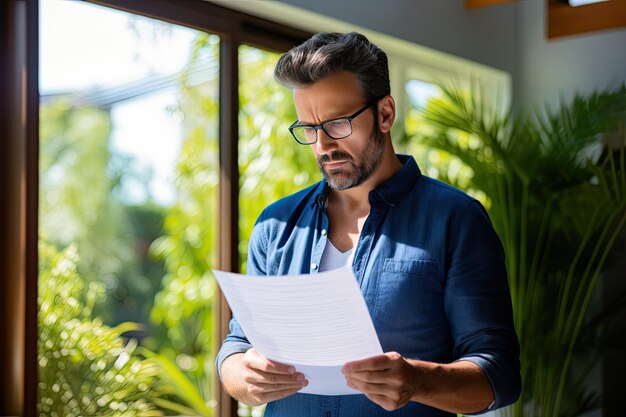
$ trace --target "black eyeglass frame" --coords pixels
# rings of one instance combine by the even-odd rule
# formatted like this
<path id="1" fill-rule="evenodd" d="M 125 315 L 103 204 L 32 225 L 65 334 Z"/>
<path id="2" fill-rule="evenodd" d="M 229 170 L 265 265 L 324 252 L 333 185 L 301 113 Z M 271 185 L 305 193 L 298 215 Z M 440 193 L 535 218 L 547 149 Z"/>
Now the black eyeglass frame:
<path id="1" fill-rule="evenodd" d="M 339 140 L 345 138 L 349 136 L 353 133 L 352 120 L 353 120 L 367 109 L 376 105 L 379 100 L 373 100 L 361 108 L 351 115 L 347 116 L 339 117 L 324 121 L 323 123 L 315 125 L 305 124 L 299 124 L 299 120 L 297 120 L 288 128 L 290 132 L 293 137 L 299 144 L 306 145 L 311 145 L 317 143 L 318 139 L 318 132 L 320 129 L 324 131 L 328 137 L 334 140 Z M 346 119 L 350 126 L 350 133 L 344 136 L 336 137 L 330 134 L 324 127 L 327 124 L 341 119 Z M 297 138 L 297 137 L 292 130 L 299 127 L 306 127 L 315 129 L 315 141 L 311 142 L 303 142 Z"/>

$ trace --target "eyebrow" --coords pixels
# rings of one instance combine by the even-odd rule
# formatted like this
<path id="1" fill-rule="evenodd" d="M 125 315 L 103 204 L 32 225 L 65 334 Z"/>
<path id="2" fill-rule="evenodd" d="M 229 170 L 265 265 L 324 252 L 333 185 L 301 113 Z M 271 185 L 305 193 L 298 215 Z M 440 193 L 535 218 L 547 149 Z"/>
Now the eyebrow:
<path id="1" fill-rule="evenodd" d="M 297 121 L 298 125 L 311 126 L 316 126 L 321 125 L 329 121 L 330 121 L 343 118 L 347 118 L 351 116 L 351 114 L 347 114 L 347 115 L 338 116 L 322 120 L 320 123 L 309 122 L 298 119 Z"/>

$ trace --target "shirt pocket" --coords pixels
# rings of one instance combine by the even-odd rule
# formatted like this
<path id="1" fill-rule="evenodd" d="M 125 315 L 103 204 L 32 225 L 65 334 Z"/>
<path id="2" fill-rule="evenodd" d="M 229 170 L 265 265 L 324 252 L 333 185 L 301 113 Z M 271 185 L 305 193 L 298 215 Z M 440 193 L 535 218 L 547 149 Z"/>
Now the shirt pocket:
<path id="1" fill-rule="evenodd" d="M 377 325 L 377 331 L 385 332 L 402 332 L 411 337 L 416 337 L 445 326 L 445 316 L 443 306 L 443 287 L 439 277 L 439 265 L 437 261 L 425 259 L 411 260 L 400 260 L 388 258 L 384 260 L 378 279 L 377 293 L 373 319 Z"/>

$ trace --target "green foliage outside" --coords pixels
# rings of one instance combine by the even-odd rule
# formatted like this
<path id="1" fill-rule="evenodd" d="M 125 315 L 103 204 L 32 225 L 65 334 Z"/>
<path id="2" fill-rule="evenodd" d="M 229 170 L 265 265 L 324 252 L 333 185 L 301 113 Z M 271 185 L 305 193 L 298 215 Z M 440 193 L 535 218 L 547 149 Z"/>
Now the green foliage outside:
<path id="1" fill-rule="evenodd" d="M 40 228 L 47 242 L 61 249 L 74 243 L 80 252 L 79 272 L 86 281 L 104 283 L 106 290 L 94 307 L 95 314 L 112 324 L 130 320 L 147 323 L 153 297 L 159 287 L 163 266 L 147 256 L 148 245 L 163 232 L 161 226 L 164 209 L 150 202 L 141 205 L 129 204 L 121 199 L 120 183 L 130 177 L 138 178 L 142 175 L 134 169 L 132 160 L 111 152 L 109 144 L 112 126 L 109 112 L 92 106 L 78 106 L 68 97 L 62 97 L 40 107 Z"/>
<path id="2" fill-rule="evenodd" d="M 40 141 L 41 145 L 40 158 L 40 223 L 49 240 L 61 247 L 74 243 L 89 242 L 89 245 L 81 245 L 81 273 L 89 280 L 99 280 L 103 277 L 115 275 L 129 252 L 127 239 L 118 239 L 118 229 L 108 227 L 121 219 L 121 208 L 108 197 L 115 180 L 106 173 L 112 156 L 108 146 L 111 129 L 111 121 L 108 113 L 92 107 L 75 108 L 68 98 L 61 98 L 41 108 Z"/>
<path id="3" fill-rule="evenodd" d="M 217 264 L 218 192 L 219 170 L 217 128 L 218 123 L 217 78 L 201 84 L 194 84 L 183 77 L 178 100 L 178 109 L 184 116 L 185 135 L 176 167 L 176 201 L 169 209 L 163 220 L 164 234 L 152 243 L 150 253 L 166 265 L 160 291 L 156 295 L 150 319 L 166 332 L 151 346 L 160 353 L 157 358 L 162 370 L 163 382 L 161 389 L 171 405 L 181 404 L 187 407 L 185 414 L 209 416 L 217 403 L 214 397 L 217 391 L 213 384 L 216 335 L 214 331 L 213 302 L 217 286 L 210 270 Z M 189 67 L 193 67 L 200 56 L 207 56 L 217 63 L 219 46 L 217 36 L 203 35 L 197 39 Z M 184 412 L 174 407 L 168 407 L 175 412 Z"/>
<path id="4" fill-rule="evenodd" d="M 136 329 L 136 324 L 124 323 L 114 327 L 107 326 L 98 318 L 93 316 L 93 308 L 97 299 L 103 296 L 103 286 L 95 282 L 87 284 L 77 271 L 78 255 L 73 245 L 61 252 L 41 241 L 39 247 L 41 271 L 39 289 L 39 346 L 38 350 L 39 384 L 38 414 L 43 417 L 100 416 L 131 417 L 145 417 L 162 415 L 152 404 L 151 400 L 154 396 L 153 389 L 158 377 L 158 369 L 155 363 L 138 358 L 136 354 L 137 344 L 135 340 L 124 342 L 121 336 L 125 332 Z"/>
<path id="5" fill-rule="evenodd" d="M 273 81 L 273 73 L 279 54 L 266 52 L 252 47 L 242 46 L 240 50 L 240 103 L 239 126 L 240 131 L 239 152 L 240 186 L 239 207 L 240 211 L 239 222 L 241 271 L 245 271 L 248 240 L 257 217 L 265 207 L 279 199 L 298 191 L 320 180 L 321 175 L 310 147 L 297 144 L 287 129 L 297 118 L 290 90 L 280 86 Z"/>
<path id="6" fill-rule="evenodd" d="M 109 111 L 77 103 L 67 96 L 42 104 L 40 114 L 40 214 L 39 347 L 39 395 L 38 410 L 41 416 L 102 415 L 139 416 L 161 415 L 151 400 L 159 372 L 155 361 L 143 361 L 137 339 L 145 336 L 153 296 L 159 285 L 163 269 L 162 264 L 146 257 L 149 243 L 162 233 L 163 208 L 153 204 L 133 205 L 121 200 L 119 193 L 120 182 L 128 177 L 137 175 L 129 159 L 112 153 L 109 146 L 111 123 Z M 127 323 L 128 319 L 144 325 Z"/>

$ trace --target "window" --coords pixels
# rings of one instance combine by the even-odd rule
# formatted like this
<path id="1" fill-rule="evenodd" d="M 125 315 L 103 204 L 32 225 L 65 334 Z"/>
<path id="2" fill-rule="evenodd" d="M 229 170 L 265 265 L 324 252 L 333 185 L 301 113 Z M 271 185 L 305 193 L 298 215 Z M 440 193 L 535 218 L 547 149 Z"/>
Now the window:
<path id="1" fill-rule="evenodd" d="M 249 237 L 255 222 L 262 210 L 271 203 L 316 182 L 320 179 L 318 166 L 309 147 L 298 145 L 288 132 L 289 125 L 297 118 L 290 91 L 274 82 L 258 83 L 258 79 L 272 79 L 275 65 L 280 55 L 269 51 L 242 44 L 239 49 L 240 99 L 239 122 L 239 152 L 240 192 L 239 201 L 240 247 L 241 270 L 245 271 Z"/>
<path id="2" fill-rule="evenodd" d="M 427 110 L 432 100 L 446 100 L 441 87 L 436 84 L 418 79 L 412 79 L 407 82 L 405 90 L 406 96 L 406 110 L 404 116 L 404 133 L 396 137 L 396 147 L 404 153 L 411 154 L 419 161 L 422 172 L 431 177 L 453 185 L 468 192 L 484 204 L 488 204 L 486 196 L 482 191 L 471 188 L 470 184 L 473 173 L 472 169 L 460 159 L 439 147 L 424 142 L 425 138 L 432 136 L 432 126 L 422 117 L 425 110 Z M 472 149 L 478 147 L 479 141 L 475 138 L 457 131 L 453 140 L 460 145 Z M 467 87 L 461 84 L 461 89 L 470 93 L 472 87 Z"/>
<path id="3" fill-rule="evenodd" d="M 42 20 L 40 136 L 33 143 L 40 151 L 40 248 L 30 248 L 30 256 L 39 253 L 40 356 L 35 364 L 40 374 L 38 411 L 42 415 L 114 414 L 145 415 L 156 409 L 173 414 L 234 415 L 237 411 L 230 399 L 216 401 L 220 394 L 213 370 L 213 357 L 229 317 L 217 296 L 209 267 L 238 270 L 237 214 L 238 176 L 237 155 L 238 113 L 238 67 L 258 82 L 258 75 L 273 77 L 267 67 L 277 60 L 277 54 L 306 38 L 308 34 L 202 2 L 167 3 L 137 1 L 125 12 L 86 3 L 43 1 L 40 6 Z M 34 400 L 37 394 L 21 387 L 17 391 Z M 119 8 L 115 1 L 98 3 Z M 38 16 L 37 7 L 31 8 L 31 16 Z M 144 14 L 163 20 L 145 19 Z M 52 34 L 45 26 L 52 22 Z"/>
<path id="4" fill-rule="evenodd" d="M 56 416 L 114 414 L 144 415 L 151 410 L 198 415 L 213 415 L 216 405 L 213 364 L 215 285 L 209 270 L 217 266 L 217 236 L 219 164 L 218 142 L 219 36 L 89 3 L 45 1 L 41 2 L 40 220 L 39 337 L 39 416 Z"/>

